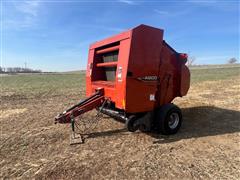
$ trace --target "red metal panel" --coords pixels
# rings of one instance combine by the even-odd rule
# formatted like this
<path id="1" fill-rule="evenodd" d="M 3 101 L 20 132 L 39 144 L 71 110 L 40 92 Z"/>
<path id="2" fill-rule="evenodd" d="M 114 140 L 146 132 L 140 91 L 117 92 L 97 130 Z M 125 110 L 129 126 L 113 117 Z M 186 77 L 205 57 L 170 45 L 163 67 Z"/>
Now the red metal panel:
<path id="1" fill-rule="evenodd" d="M 111 86 L 109 84 L 107 85 L 104 83 L 98 82 L 94 82 L 91 87 L 92 87 L 92 92 L 95 92 L 97 88 L 102 87 L 104 88 L 104 96 L 108 98 L 109 99 L 110 99 L 114 102 L 116 102 L 117 98 L 115 94 L 116 88 L 115 84 Z"/>
<path id="2" fill-rule="evenodd" d="M 114 36 L 108 38 L 100 41 L 96 42 L 95 43 L 90 45 L 90 49 L 95 49 L 102 46 L 110 44 L 116 42 L 118 42 L 125 39 L 130 38 L 131 30 L 124 32 Z"/>
<path id="3" fill-rule="evenodd" d="M 190 86 L 190 72 L 188 68 L 186 67 L 188 66 L 183 65 L 181 69 L 181 82 L 180 95 L 182 96 L 186 95 Z"/>
<path id="4" fill-rule="evenodd" d="M 128 67 L 129 57 L 130 50 L 131 44 L 131 39 L 125 39 L 120 42 L 120 49 L 118 57 L 118 65 L 116 75 L 116 88 L 115 95 L 117 100 L 116 103 L 115 102 L 117 108 L 121 109 L 125 109 L 126 99 L 126 83 Z M 119 72 L 120 74 L 121 72 L 121 78 L 120 76 Z"/>
<path id="5" fill-rule="evenodd" d="M 119 49 L 119 46 L 114 46 L 112 47 L 107 48 L 100 50 L 96 51 L 96 54 L 101 54 L 114 51 Z"/>
<path id="6" fill-rule="evenodd" d="M 91 82 L 92 82 L 91 77 L 93 73 L 92 70 L 91 64 L 93 63 L 94 51 L 95 50 L 89 49 L 88 60 L 86 75 L 86 94 L 87 96 L 91 96 L 92 95 L 92 91 Z"/>
<path id="7" fill-rule="evenodd" d="M 148 82 L 137 79 L 142 77 L 151 76 L 157 76 L 158 74 L 160 62 L 161 52 L 163 37 L 163 32 L 162 30 L 143 25 L 133 29 L 132 35 L 132 39 L 130 56 L 128 66 L 128 71 L 132 73 L 132 77 L 127 78 L 126 89 L 126 111 L 131 113 L 149 111 L 154 109 L 156 101 L 155 101 L 157 89 L 157 81 Z"/>
<path id="8" fill-rule="evenodd" d="M 117 66 L 118 62 L 106 62 L 104 63 L 99 63 L 95 65 L 98 67 L 108 67 Z"/>

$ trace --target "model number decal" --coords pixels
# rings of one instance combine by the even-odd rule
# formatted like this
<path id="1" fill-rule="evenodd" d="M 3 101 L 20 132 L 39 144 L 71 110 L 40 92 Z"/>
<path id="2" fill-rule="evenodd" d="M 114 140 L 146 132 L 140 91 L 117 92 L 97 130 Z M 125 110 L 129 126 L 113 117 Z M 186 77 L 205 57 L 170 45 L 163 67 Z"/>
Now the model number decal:
<path id="1" fill-rule="evenodd" d="M 156 76 L 146 76 L 142 77 L 138 77 L 137 79 L 143 81 L 157 81 L 158 79 L 158 77 Z"/>

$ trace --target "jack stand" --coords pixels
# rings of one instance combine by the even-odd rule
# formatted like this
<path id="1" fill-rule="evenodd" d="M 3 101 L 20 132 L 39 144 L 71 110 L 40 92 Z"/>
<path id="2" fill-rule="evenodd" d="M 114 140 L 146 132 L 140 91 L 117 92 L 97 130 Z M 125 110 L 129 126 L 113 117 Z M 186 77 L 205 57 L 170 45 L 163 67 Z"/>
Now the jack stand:
<path id="1" fill-rule="evenodd" d="M 84 142 L 84 140 L 81 134 L 77 133 L 75 133 L 75 120 L 72 116 L 71 118 L 71 124 L 72 134 L 70 136 L 70 145 L 81 144 L 85 143 Z"/>

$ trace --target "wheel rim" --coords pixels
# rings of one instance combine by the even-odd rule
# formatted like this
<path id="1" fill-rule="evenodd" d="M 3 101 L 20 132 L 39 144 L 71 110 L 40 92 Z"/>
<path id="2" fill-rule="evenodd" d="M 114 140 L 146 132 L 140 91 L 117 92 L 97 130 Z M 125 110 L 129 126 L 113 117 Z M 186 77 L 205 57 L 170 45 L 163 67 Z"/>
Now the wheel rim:
<path id="1" fill-rule="evenodd" d="M 170 129 L 174 129 L 178 126 L 179 122 L 179 114 L 177 113 L 172 113 L 170 116 L 170 118 L 168 124 Z"/>

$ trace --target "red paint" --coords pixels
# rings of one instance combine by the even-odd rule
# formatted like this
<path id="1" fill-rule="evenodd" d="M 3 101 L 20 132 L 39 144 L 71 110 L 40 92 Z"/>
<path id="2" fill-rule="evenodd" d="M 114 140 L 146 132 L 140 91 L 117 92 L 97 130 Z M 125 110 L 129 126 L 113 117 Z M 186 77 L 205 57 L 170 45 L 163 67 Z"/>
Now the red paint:
<path id="1" fill-rule="evenodd" d="M 96 51 L 96 54 L 101 54 L 114 51 L 119 49 L 119 46 L 115 46 L 113 47 L 107 48 L 100 50 Z"/>
<path id="2" fill-rule="evenodd" d="M 117 66 L 118 63 L 116 62 L 108 62 L 104 63 L 99 63 L 95 65 L 98 67 L 108 67 Z"/>

